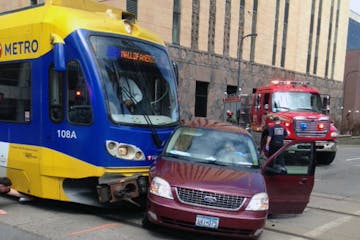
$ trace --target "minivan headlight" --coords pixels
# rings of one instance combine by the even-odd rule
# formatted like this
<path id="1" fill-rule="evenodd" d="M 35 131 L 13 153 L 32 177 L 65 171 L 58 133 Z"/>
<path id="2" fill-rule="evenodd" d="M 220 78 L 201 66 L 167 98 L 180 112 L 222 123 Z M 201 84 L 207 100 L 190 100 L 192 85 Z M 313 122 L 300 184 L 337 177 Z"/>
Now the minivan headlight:
<path id="1" fill-rule="evenodd" d="M 165 180 L 159 177 L 154 177 L 151 183 L 150 188 L 150 193 L 158 196 L 170 199 L 173 199 L 173 195 L 172 194 L 170 184 Z"/>
<path id="2" fill-rule="evenodd" d="M 253 196 L 250 201 L 247 207 L 246 206 L 246 210 L 251 211 L 264 211 L 268 210 L 269 206 L 269 201 L 267 193 L 263 192 L 262 193 L 258 193 Z"/>

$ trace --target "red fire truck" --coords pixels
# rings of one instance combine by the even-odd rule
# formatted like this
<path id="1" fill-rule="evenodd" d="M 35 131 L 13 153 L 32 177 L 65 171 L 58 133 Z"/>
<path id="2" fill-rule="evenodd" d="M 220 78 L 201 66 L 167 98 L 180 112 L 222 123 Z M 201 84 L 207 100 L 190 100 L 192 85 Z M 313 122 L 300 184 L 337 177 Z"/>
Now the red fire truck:
<path id="1" fill-rule="evenodd" d="M 328 115 L 330 107 L 330 100 L 329 96 L 321 97 L 318 90 L 307 83 L 296 81 L 289 81 L 273 80 L 267 85 L 253 89 L 252 101 L 250 111 L 250 128 L 256 142 L 260 144 L 261 148 L 264 147 L 265 140 L 268 134 L 268 129 L 273 123 L 273 117 L 278 116 L 281 120 L 281 124 L 285 127 L 288 132 L 287 140 L 313 138 L 317 139 L 316 143 L 317 161 L 320 164 L 329 164 L 333 162 L 336 154 L 336 144 L 337 130 L 333 123 L 330 119 Z"/>
<path id="2" fill-rule="evenodd" d="M 307 83 L 296 81 L 292 81 L 273 80 L 269 84 L 253 89 L 253 96 L 246 96 L 244 93 L 237 96 L 226 97 L 224 100 L 225 120 L 247 127 L 248 122 L 249 129 L 260 148 L 263 149 L 268 132 L 269 127 L 273 125 L 273 117 L 278 116 L 281 120 L 281 124 L 285 127 L 288 132 L 287 141 L 297 139 L 316 138 L 317 163 L 322 164 L 331 164 L 336 156 L 336 143 L 337 129 L 329 118 L 330 100 L 329 96 L 324 96 L 322 99 L 317 89 L 312 87 Z"/>

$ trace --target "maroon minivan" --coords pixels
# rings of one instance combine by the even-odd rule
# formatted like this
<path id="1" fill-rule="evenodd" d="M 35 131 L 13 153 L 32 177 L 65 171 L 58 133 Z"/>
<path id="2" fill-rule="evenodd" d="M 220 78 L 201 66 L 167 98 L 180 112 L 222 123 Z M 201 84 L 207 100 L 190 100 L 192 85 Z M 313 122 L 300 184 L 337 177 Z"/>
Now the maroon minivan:
<path id="1" fill-rule="evenodd" d="M 214 121 L 203 118 L 196 118 L 185 123 L 174 131 L 161 154 L 150 169 L 150 186 L 145 216 L 142 224 L 147 228 L 153 224 L 206 233 L 227 236 L 257 238 L 262 232 L 268 214 L 302 213 L 308 202 L 313 187 L 315 166 L 314 159 L 314 141 L 288 143 L 269 159 L 259 155 L 251 135 L 242 128 L 223 122 Z M 285 165 L 277 165 L 279 158 L 283 158 Z"/>

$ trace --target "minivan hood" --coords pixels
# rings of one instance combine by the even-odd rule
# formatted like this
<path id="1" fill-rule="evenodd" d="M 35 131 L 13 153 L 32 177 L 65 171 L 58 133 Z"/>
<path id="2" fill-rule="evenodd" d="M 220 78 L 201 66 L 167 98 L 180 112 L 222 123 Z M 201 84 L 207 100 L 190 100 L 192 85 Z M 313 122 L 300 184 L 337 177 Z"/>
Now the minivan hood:
<path id="1" fill-rule="evenodd" d="M 228 167 L 198 163 L 185 162 L 180 160 L 176 160 L 172 158 L 163 158 L 165 157 L 157 159 L 155 170 L 152 175 L 152 177 L 157 176 L 162 178 L 169 182 L 172 187 L 180 187 L 220 193 L 234 195 L 251 196 L 255 193 L 261 192 L 265 192 L 265 185 L 263 177 L 260 170 L 246 169 L 241 170 L 237 169 L 231 169 Z"/>

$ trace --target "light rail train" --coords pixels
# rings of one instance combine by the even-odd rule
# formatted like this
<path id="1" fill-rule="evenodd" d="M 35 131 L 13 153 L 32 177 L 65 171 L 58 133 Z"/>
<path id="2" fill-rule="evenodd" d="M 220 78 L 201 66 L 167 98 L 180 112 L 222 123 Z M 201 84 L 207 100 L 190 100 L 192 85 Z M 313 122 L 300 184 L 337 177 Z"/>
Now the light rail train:
<path id="1" fill-rule="evenodd" d="M 177 100 L 176 83 L 177 75 L 176 68 L 170 59 L 164 43 L 160 38 L 139 26 L 134 16 L 127 12 L 88 0 L 77 1 L 71 0 L 47 0 L 42 4 L 0 14 L 0 175 L 11 179 L 16 190 L 36 197 L 94 205 L 111 205 L 125 200 L 137 204 L 139 199 L 146 194 L 148 185 L 147 179 L 149 167 L 153 160 L 162 150 L 164 142 L 179 122 L 179 109 Z M 135 85 L 136 90 L 132 90 L 130 85 Z"/>

